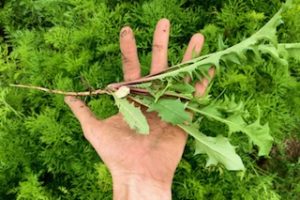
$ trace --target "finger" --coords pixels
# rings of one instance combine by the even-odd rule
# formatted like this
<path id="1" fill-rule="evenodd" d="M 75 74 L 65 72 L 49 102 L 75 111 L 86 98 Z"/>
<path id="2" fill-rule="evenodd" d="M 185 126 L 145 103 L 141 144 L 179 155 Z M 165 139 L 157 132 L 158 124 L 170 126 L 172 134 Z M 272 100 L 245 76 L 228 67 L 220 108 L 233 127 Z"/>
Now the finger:
<path id="1" fill-rule="evenodd" d="M 152 53 L 151 74 L 159 73 L 160 72 L 167 68 L 168 64 L 168 53 L 167 55 L 168 50 L 169 34 L 170 27 L 170 23 L 168 19 L 162 19 L 157 23 L 156 28 L 154 33 L 153 44 Z"/>
<path id="2" fill-rule="evenodd" d="M 66 96 L 64 100 L 65 100 L 65 102 L 70 108 L 74 114 L 81 124 L 83 126 L 91 122 L 92 121 L 96 120 L 96 119 L 93 114 L 90 110 L 85 104 L 85 103 L 73 96 Z"/>
<path id="3" fill-rule="evenodd" d="M 194 34 L 190 40 L 187 48 L 183 57 L 182 63 L 192 59 L 194 55 L 195 56 L 199 56 L 201 52 L 204 42 L 204 36 L 202 34 L 199 33 L 195 34 Z M 188 76 L 187 75 L 184 79 L 184 83 L 185 81 L 187 83 L 191 81 L 191 78 Z"/>
<path id="4" fill-rule="evenodd" d="M 206 78 L 204 78 L 201 82 L 197 82 L 195 85 L 195 95 L 196 97 L 200 97 L 204 95 L 209 84 L 209 80 Z M 208 72 L 208 73 L 211 79 L 212 77 L 213 79 L 214 73 L 215 75 L 215 70 L 214 68 L 210 68 Z"/>
<path id="5" fill-rule="evenodd" d="M 140 78 L 140 65 L 138 57 L 137 49 L 135 40 L 133 32 L 131 28 L 127 26 L 123 28 L 122 27 L 120 34 L 120 46 L 122 57 L 123 70 L 124 76 L 124 80 L 127 81 L 135 80 L 139 78 Z"/>
<path id="6" fill-rule="evenodd" d="M 182 61 L 183 62 L 190 60 L 194 57 L 192 56 L 199 56 L 201 52 L 204 42 L 204 36 L 202 34 L 198 33 L 196 34 L 194 34 L 190 40 L 190 41 L 187 48 Z"/>

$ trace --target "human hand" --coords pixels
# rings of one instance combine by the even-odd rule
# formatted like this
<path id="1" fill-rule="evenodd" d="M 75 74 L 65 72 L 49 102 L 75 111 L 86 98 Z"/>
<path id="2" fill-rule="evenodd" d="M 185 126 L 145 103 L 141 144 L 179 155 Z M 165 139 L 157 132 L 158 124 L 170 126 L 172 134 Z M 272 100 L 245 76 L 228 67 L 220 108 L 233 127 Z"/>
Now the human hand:
<path id="1" fill-rule="evenodd" d="M 183 153 L 187 138 L 187 134 L 181 129 L 160 120 L 157 114 L 153 112 L 144 112 L 150 127 L 150 135 L 141 135 L 132 130 L 123 119 L 120 113 L 105 120 L 98 120 L 81 100 L 71 96 L 66 96 L 65 100 L 81 124 L 86 139 L 90 142 L 111 172 L 113 180 L 114 199 L 171 199 L 171 186 L 174 173 Z M 134 35 L 130 27 L 125 27 L 121 29 L 120 38 L 120 46 L 122 54 L 122 61 L 125 81 L 135 80 L 140 78 L 140 67 Z M 170 25 L 168 19 L 161 19 L 157 24 L 154 35 L 151 70 L 151 74 L 159 72 L 167 68 L 167 55 Z M 195 34 L 190 41 L 182 61 L 190 60 L 194 53 L 199 54 L 203 45 L 204 39 L 201 34 Z M 195 95 L 203 95 L 209 81 L 205 79 L 202 82 L 195 85 L 196 89 Z M 212 69 L 209 74 L 213 75 L 214 71 Z"/>

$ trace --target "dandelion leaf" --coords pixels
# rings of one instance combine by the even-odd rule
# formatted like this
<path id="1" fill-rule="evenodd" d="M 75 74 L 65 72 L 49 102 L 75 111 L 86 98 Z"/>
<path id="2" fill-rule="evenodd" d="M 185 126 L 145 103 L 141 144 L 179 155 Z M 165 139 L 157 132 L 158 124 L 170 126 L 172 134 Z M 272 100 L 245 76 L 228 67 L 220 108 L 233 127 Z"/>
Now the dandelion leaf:
<path id="1" fill-rule="evenodd" d="M 174 125 L 178 124 L 182 124 L 182 123 L 191 121 L 191 117 L 189 115 L 185 110 L 185 107 L 183 103 L 178 99 L 161 99 L 156 102 L 151 104 L 148 110 L 149 111 L 157 111 L 162 120 L 170 123 Z"/>
<path id="2" fill-rule="evenodd" d="M 145 117 L 139 108 L 135 107 L 133 104 L 128 102 L 127 99 L 123 98 L 120 99 L 120 98 L 115 97 L 115 101 L 117 106 L 118 106 L 119 110 L 122 114 L 124 119 L 132 129 L 136 130 L 138 133 L 143 134 L 149 134 L 149 126 Z"/>
<path id="3" fill-rule="evenodd" d="M 268 155 L 271 149 L 273 140 L 272 136 L 270 135 L 270 131 L 269 127 L 267 123 L 263 125 L 260 124 L 260 117 L 253 123 L 250 124 L 246 122 L 243 116 L 245 114 L 242 103 L 235 103 L 233 97 L 230 101 L 228 98 L 221 102 L 216 102 L 216 101 L 205 107 L 200 110 L 194 110 L 211 119 L 216 120 L 223 123 L 227 125 L 229 129 L 229 135 L 235 132 L 241 132 L 245 133 L 254 144 L 258 146 L 259 150 L 259 155 L 264 156 Z M 226 115 L 223 115 L 225 111 Z"/>
<path id="4" fill-rule="evenodd" d="M 223 164 L 228 170 L 244 170 L 245 168 L 241 159 L 239 155 L 235 153 L 235 148 L 230 144 L 228 139 L 220 135 L 216 137 L 209 137 L 198 131 L 198 129 L 192 126 L 183 125 L 179 125 L 182 129 L 194 137 L 196 141 L 195 150 L 195 154 L 207 154 L 208 156 L 206 166 L 215 165 L 219 163 Z"/>

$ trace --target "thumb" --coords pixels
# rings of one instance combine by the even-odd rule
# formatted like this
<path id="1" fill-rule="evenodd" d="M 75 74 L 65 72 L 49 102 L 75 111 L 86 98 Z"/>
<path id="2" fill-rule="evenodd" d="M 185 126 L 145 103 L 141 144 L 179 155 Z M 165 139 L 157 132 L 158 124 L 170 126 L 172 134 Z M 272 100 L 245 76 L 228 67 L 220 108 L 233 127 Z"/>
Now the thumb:
<path id="1" fill-rule="evenodd" d="M 88 123 L 92 123 L 90 122 L 96 120 L 96 118 L 91 111 L 88 106 L 86 106 L 84 102 L 77 98 L 73 96 L 65 96 L 64 101 L 65 99 L 65 102 L 70 108 L 74 114 L 77 119 L 78 119 L 82 126 L 86 125 Z"/>

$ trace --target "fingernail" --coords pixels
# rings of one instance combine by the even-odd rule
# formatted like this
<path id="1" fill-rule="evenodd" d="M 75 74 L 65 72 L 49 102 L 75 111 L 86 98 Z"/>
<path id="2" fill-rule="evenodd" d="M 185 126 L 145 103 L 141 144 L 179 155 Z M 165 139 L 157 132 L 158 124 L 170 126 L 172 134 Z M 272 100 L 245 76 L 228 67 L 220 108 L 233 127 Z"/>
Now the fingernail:
<path id="1" fill-rule="evenodd" d="M 194 50 L 197 51 L 195 52 L 199 54 L 201 51 L 203 45 L 204 39 L 203 35 L 199 33 L 198 33 L 194 35 L 192 39 L 193 39 L 194 45 L 195 43 Z"/>
<path id="2" fill-rule="evenodd" d="M 126 36 L 132 32 L 131 28 L 128 26 L 126 26 L 122 28 L 120 32 L 120 37 L 122 37 L 122 38 Z"/>
<path id="3" fill-rule="evenodd" d="M 169 20 L 165 18 L 162 19 L 161 18 L 157 24 L 158 27 L 159 25 L 160 30 L 161 30 L 166 33 L 167 32 L 168 32 L 170 24 Z"/>

